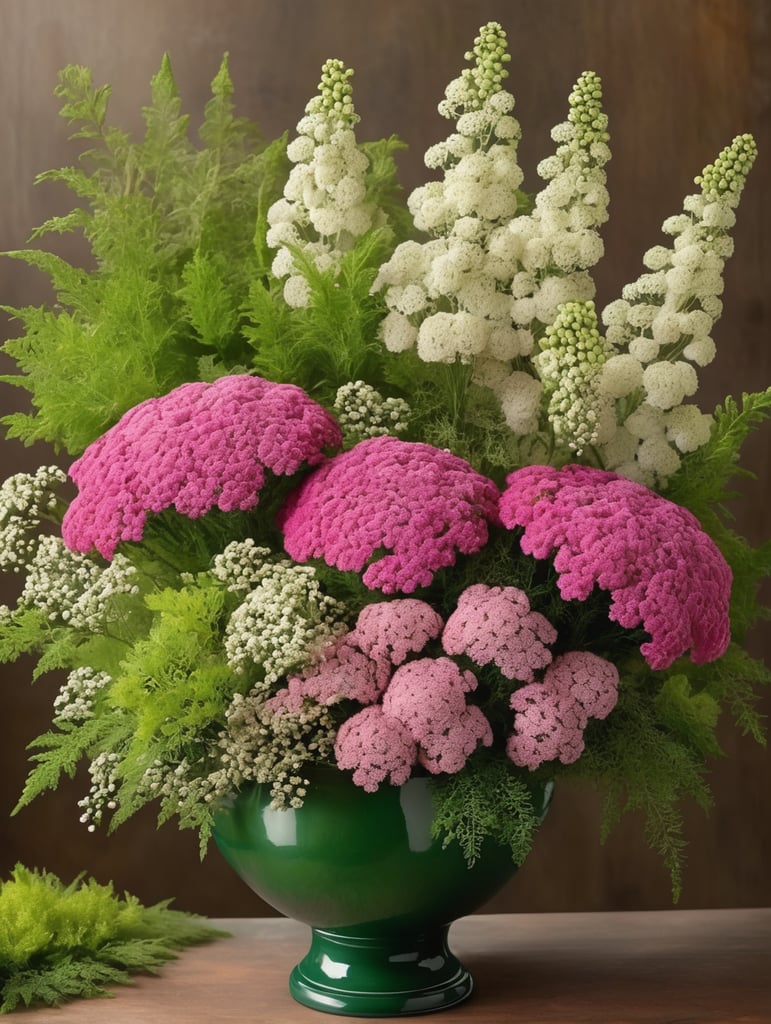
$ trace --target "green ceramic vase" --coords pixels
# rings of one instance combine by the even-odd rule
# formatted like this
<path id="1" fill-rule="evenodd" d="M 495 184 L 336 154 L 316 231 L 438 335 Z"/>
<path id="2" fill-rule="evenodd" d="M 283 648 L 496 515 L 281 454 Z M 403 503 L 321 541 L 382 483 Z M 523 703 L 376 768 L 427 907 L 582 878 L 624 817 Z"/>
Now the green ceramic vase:
<path id="1" fill-rule="evenodd" d="M 300 809 L 272 810 L 267 786 L 251 785 L 222 806 L 216 814 L 214 838 L 226 861 L 257 894 L 278 911 L 311 927 L 311 949 L 290 974 L 289 987 L 294 998 L 304 1005 L 334 1014 L 372 1017 L 422 1014 L 455 1005 L 470 995 L 473 983 L 470 974 L 447 947 L 450 922 L 481 907 L 517 870 L 508 849 L 488 841 L 477 861 L 469 868 L 457 843 L 446 845 L 430 836 L 433 813 L 429 779 L 416 777 L 400 787 L 384 785 L 371 795 L 353 784 L 349 775 L 331 766 L 317 766 L 304 804 Z M 551 789 L 544 786 L 537 794 L 545 813 Z"/>

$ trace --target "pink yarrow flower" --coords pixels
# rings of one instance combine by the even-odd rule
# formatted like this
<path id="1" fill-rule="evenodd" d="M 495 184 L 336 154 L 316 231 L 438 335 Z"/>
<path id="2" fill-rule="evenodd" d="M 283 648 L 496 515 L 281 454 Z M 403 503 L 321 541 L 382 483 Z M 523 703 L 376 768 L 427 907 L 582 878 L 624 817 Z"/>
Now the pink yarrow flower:
<path id="1" fill-rule="evenodd" d="M 552 656 L 546 645 L 554 643 L 558 632 L 542 614 L 531 611 L 526 593 L 516 587 L 493 587 L 483 584 L 475 584 L 463 591 L 458 600 L 456 608 L 449 617 L 442 635 L 442 646 L 446 653 L 452 655 L 466 654 L 478 665 L 495 664 L 506 678 L 529 682 L 534 679 L 534 671 L 546 667 L 551 661 Z"/>
<path id="2" fill-rule="evenodd" d="M 374 659 L 383 659 L 394 665 L 401 665 L 410 654 L 421 652 L 429 641 L 437 638 L 442 631 L 443 619 L 428 602 L 412 598 L 404 598 L 391 601 L 378 602 L 365 606 L 358 616 L 353 636 L 360 649 Z"/>
<path id="3" fill-rule="evenodd" d="M 173 507 L 181 514 L 194 520 L 215 507 L 224 511 L 247 510 L 257 505 L 267 472 L 290 476 L 304 464 L 315 465 L 325 458 L 325 448 L 341 446 L 341 431 L 333 417 L 301 389 L 291 384 L 276 384 L 255 376 L 237 375 L 218 379 L 214 383 L 196 382 L 184 384 L 163 397 L 150 399 L 128 411 L 116 425 L 96 440 L 72 466 L 69 473 L 80 490 L 63 519 L 62 536 L 69 548 L 78 551 L 96 549 L 109 560 L 120 542 L 141 540 L 148 515 Z"/>
<path id="4" fill-rule="evenodd" d="M 539 559 L 553 555 L 560 592 L 565 599 L 586 600 L 595 585 L 611 594 L 610 618 L 629 630 L 642 625 L 651 638 L 640 647 L 651 668 L 662 670 L 687 651 L 696 664 L 712 661 L 724 653 L 730 640 L 729 604 L 732 575 L 722 554 L 691 512 L 643 486 L 613 473 L 570 464 L 560 469 L 542 466 L 527 467 L 510 474 L 500 504 L 501 521 L 507 528 L 524 527 L 521 549 Z"/>
<path id="5" fill-rule="evenodd" d="M 507 754 L 515 764 L 532 770 L 549 761 L 557 760 L 566 765 L 575 762 L 584 750 L 584 730 L 590 718 L 604 719 L 616 705 L 618 695 L 619 673 L 613 664 L 591 652 L 574 650 L 557 657 L 545 672 L 542 682 L 531 683 L 517 690 L 511 697 L 510 706 L 515 711 L 514 730 L 507 742 Z"/>
<path id="6" fill-rule="evenodd" d="M 391 665 L 385 660 L 373 658 L 359 648 L 352 632 L 335 639 L 325 647 L 319 660 L 305 670 L 302 675 L 289 677 L 285 688 L 269 701 L 293 711 L 299 711 L 307 698 L 325 706 L 344 700 L 353 700 L 363 705 L 373 704 L 378 700 L 388 684 L 391 673 Z"/>
<path id="7" fill-rule="evenodd" d="M 353 769 L 353 782 L 368 792 L 375 792 L 382 782 L 389 780 L 392 785 L 402 785 L 410 776 L 417 759 L 417 746 L 409 731 L 399 720 L 385 715 L 380 704 L 363 709 L 346 720 L 338 731 L 335 743 L 335 757 L 338 766 L 343 769 Z"/>
<path id="8" fill-rule="evenodd" d="M 507 741 L 507 753 L 513 764 L 533 770 L 547 762 L 557 760 L 566 765 L 575 762 L 584 750 L 583 730 L 587 721 L 577 703 L 563 700 L 559 695 L 534 682 L 523 687 L 513 695 L 511 705 L 515 713 L 515 729 Z"/>
<path id="9" fill-rule="evenodd" d="M 280 516 L 286 551 L 298 562 L 318 557 L 342 570 L 363 571 L 365 586 L 388 593 L 408 593 L 429 584 L 437 570 L 455 563 L 457 553 L 474 554 L 488 542 L 488 522 L 497 522 L 498 490 L 493 482 L 475 471 L 467 462 L 451 453 L 422 443 L 410 443 L 389 436 L 364 440 L 349 451 L 339 454 L 310 474 L 289 498 Z"/>
<path id="10" fill-rule="evenodd" d="M 419 762 L 431 773 L 454 773 L 460 770 L 480 743 L 489 747 L 493 739 L 491 727 L 480 708 L 466 703 L 466 693 L 476 689 L 477 681 L 472 672 L 462 670 L 449 658 L 421 658 L 407 663 L 396 670 L 383 697 L 382 706 L 385 715 L 400 720 L 417 744 Z"/>

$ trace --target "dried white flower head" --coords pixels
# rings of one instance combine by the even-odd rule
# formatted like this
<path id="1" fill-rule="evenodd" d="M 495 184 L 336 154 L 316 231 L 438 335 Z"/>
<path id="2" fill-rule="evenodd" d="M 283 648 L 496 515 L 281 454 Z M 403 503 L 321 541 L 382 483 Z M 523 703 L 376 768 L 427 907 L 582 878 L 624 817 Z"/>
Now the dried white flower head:
<path id="1" fill-rule="evenodd" d="M 19 602 L 19 606 L 38 608 L 52 621 L 69 624 L 72 628 L 88 631 L 98 631 L 113 613 L 112 600 L 120 594 L 137 594 L 136 569 L 122 553 L 115 555 L 112 562 L 106 565 L 100 558 L 71 551 L 58 536 L 46 535 L 39 539 L 35 555 L 30 565 Z"/>
<path id="2" fill-rule="evenodd" d="M 302 772 L 307 762 L 333 758 L 336 729 L 328 708 L 308 699 L 300 710 L 289 712 L 268 699 L 259 687 L 244 695 L 236 694 L 226 712 L 226 728 L 221 731 L 218 742 L 222 767 L 219 774 L 226 782 L 218 783 L 226 793 L 247 780 L 270 785 L 273 807 L 301 807 L 309 782 Z"/>
<path id="3" fill-rule="evenodd" d="M 61 687 L 54 701 L 54 722 L 70 721 L 79 723 L 93 717 L 95 699 L 99 692 L 106 688 L 112 681 L 108 673 L 86 666 L 82 666 L 70 672 L 65 682 Z"/>

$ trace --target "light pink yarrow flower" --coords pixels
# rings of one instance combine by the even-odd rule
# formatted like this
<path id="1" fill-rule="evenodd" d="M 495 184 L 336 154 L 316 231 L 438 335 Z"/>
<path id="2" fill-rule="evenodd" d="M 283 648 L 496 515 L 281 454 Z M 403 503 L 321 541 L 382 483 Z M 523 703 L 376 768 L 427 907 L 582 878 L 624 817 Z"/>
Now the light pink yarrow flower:
<path id="1" fill-rule="evenodd" d="M 488 522 L 497 523 L 498 490 L 493 482 L 475 471 L 467 462 L 451 453 L 426 444 L 406 442 L 389 436 L 364 440 L 350 450 L 336 456 L 308 476 L 287 501 L 280 517 L 287 552 L 298 562 L 318 557 L 342 570 L 363 571 L 365 586 L 388 593 L 408 593 L 429 584 L 438 569 L 455 564 L 457 552 L 469 554 L 479 551 L 488 540 Z M 376 556 L 384 548 L 388 553 Z"/>
<path id="2" fill-rule="evenodd" d="M 384 695 L 382 705 L 385 716 L 397 719 L 406 727 L 418 746 L 418 761 L 431 773 L 454 773 L 460 770 L 480 743 L 486 746 L 491 745 L 493 737 L 490 725 L 480 708 L 466 703 L 465 695 L 476 688 L 477 681 L 472 672 L 462 670 L 448 658 L 422 658 L 403 665 L 396 670 Z"/>
<path id="3" fill-rule="evenodd" d="M 335 743 L 335 756 L 338 767 L 345 769 L 353 769 L 353 782 L 368 792 L 375 792 L 380 784 L 388 779 L 392 785 L 402 785 L 410 776 L 417 761 L 417 746 L 406 727 L 398 720 L 385 715 L 380 704 L 364 708 L 346 720 L 338 731 Z"/>
<path id="4" fill-rule="evenodd" d="M 618 697 L 619 673 L 615 665 L 603 658 L 589 651 L 569 651 L 557 657 L 544 674 L 543 685 L 558 695 L 572 699 L 578 703 L 587 716 L 597 719 L 604 719 L 616 705 Z"/>
<path id="5" fill-rule="evenodd" d="M 352 700 L 365 705 L 374 704 L 388 685 L 391 673 L 391 666 L 388 660 L 371 658 L 358 647 L 351 632 L 334 640 L 325 647 L 319 660 L 303 671 L 302 675 L 289 677 L 286 688 L 282 690 L 271 700 L 290 710 L 298 711 L 302 709 L 305 700 L 309 698 L 320 704 L 329 705 L 345 700 Z"/>
<path id="6" fill-rule="evenodd" d="M 557 760 L 564 764 L 574 763 L 585 748 L 583 734 L 589 718 L 604 719 L 617 703 L 619 674 L 615 665 L 589 651 L 571 651 L 557 657 L 544 674 L 543 681 L 529 684 L 517 690 L 511 697 L 510 706 L 515 712 L 514 731 L 507 741 L 507 754 L 517 766 L 533 769 L 548 761 Z"/>
<path id="7" fill-rule="evenodd" d="M 69 548 L 80 552 L 96 548 L 109 560 L 120 542 L 141 540 L 148 515 L 172 508 L 193 520 L 216 507 L 224 511 L 247 510 L 257 505 L 268 470 L 277 475 L 292 475 L 304 464 L 314 465 L 324 459 L 326 447 L 340 448 L 341 430 L 332 416 L 301 389 L 291 384 L 276 384 L 255 376 L 237 375 L 218 379 L 214 383 L 196 382 L 184 384 L 163 397 L 150 399 L 129 410 L 114 427 L 97 439 L 71 467 L 70 475 L 80 490 L 63 519 L 62 536 Z"/>
<path id="8" fill-rule="evenodd" d="M 583 730 L 586 723 L 586 717 L 576 702 L 564 699 L 538 682 L 521 687 L 513 696 L 511 704 L 516 713 L 514 730 L 507 742 L 507 754 L 515 765 L 533 770 L 546 762 L 557 760 L 566 765 L 575 762 L 584 750 Z"/>
<path id="9" fill-rule="evenodd" d="M 429 641 L 438 637 L 442 630 L 443 620 L 433 607 L 426 602 L 411 597 L 366 605 L 360 612 L 352 635 L 361 650 L 373 658 L 386 660 L 393 665 L 401 665 L 411 653 L 420 653 Z"/>
<path id="10" fill-rule="evenodd" d="M 446 653 L 452 655 L 466 654 L 479 666 L 493 662 L 506 678 L 530 683 L 534 677 L 534 671 L 546 667 L 551 661 L 552 656 L 546 645 L 555 643 L 557 631 L 543 615 L 532 611 L 526 594 L 517 587 L 492 587 L 485 584 L 475 584 L 462 591 L 455 610 L 449 617 L 442 635 L 442 646 Z"/>
<path id="11" fill-rule="evenodd" d="M 524 527 L 521 549 L 539 559 L 553 554 L 560 592 L 565 599 L 586 600 L 595 585 L 611 594 L 610 618 L 625 628 L 643 627 L 652 638 L 640 647 L 651 668 L 664 669 L 688 650 L 694 663 L 706 663 L 723 655 L 730 640 L 729 604 L 732 574 L 720 551 L 690 511 L 665 499 L 654 491 L 618 475 L 588 467 L 571 465 L 558 469 L 546 466 L 529 466 L 510 474 L 500 504 L 501 521 L 508 528 Z"/>

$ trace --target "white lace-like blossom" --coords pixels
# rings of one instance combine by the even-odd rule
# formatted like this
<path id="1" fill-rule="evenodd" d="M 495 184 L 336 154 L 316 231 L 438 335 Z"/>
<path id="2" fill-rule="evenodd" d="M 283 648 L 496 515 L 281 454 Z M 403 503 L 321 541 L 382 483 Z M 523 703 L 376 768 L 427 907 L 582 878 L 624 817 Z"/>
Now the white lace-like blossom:
<path id="1" fill-rule="evenodd" d="M 88 769 L 91 780 L 90 790 L 86 797 L 77 802 L 81 810 L 80 823 L 87 825 L 88 832 L 94 832 L 102 822 L 105 811 L 114 811 L 117 807 L 119 756 L 113 752 L 101 752 L 91 762 Z"/>
<path id="2" fill-rule="evenodd" d="M 519 288 L 513 288 L 512 316 L 515 322 L 527 327 L 534 318 L 546 325 L 554 321 L 559 306 L 570 301 L 586 301 L 594 297 L 594 284 L 586 271 L 603 256 L 603 244 L 597 230 L 608 218 L 608 197 L 604 167 L 610 158 L 608 120 L 601 107 L 602 90 L 599 76 L 589 71 L 581 75 L 571 92 L 568 119 L 553 128 L 552 137 L 559 144 L 555 154 L 539 163 L 538 173 L 548 183 L 536 196 L 534 209 L 530 215 L 516 219 L 508 226 L 523 269 L 534 282 L 528 296 Z M 524 304 L 520 300 L 530 297 L 534 304 Z"/>
<path id="3" fill-rule="evenodd" d="M 268 209 L 267 245 L 277 250 L 271 271 L 277 279 L 285 279 L 284 299 L 291 307 L 306 307 L 310 300 L 310 287 L 291 250 L 295 246 L 320 271 L 336 270 L 343 254 L 381 218 L 380 210 L 367 198 L 365 181 L 370 162 L 357 143 L 354 128 L 359 119 L 354 110 L 350 80 L 353 73 L 338 60 L 329 60 L 323 65 L 318 94 L 306 105 L 306 114 L 297 125 L 298 135 L 287 147 L 287 156 L 294 164 L 285 186 L 283 197 Z"/>
<path id="4" fill-rule="evenodd" d="M 263 676 L 263 686 L 267 688 L 292 669 L 300 667 L 308 661 L 314 649 L 344 628 L 345 607 L 322 592 L 313 568 L 282 560 L 271 565 L 271 572 L 261 578 L 256 587 L 248 592 L 242 604 L 232 614 L 225 629 L 224 646 L 228 663 L 235 671 L 242 671 L 250 666 L 258 666 Z"/>
<path id="5" fill-rule="evenodd" d="M 418 187 L 407 200 L 416 227 L 434 237 L 428 243 L 407 242 L 397 247 L 390 260 L 381 268 L 372 291 L 384 290 L 386 302 L 392 313 L 408 318 L 414 327 L 438 312 L 472 313 L 475 301 L 488 319 L 497 319 L 490 309 L 500 280 L 510 281 L 510 269 L 488 259 L 487 241 L 494 230 L 508 223 L 517 214 L 522 173 L 516 158 L 521 129 L 512 114 L 515 99 L 502 88 L 508 56 L 505 33 L 499 24 L 492 22 L 482 28 L 472 51 L 465 57 L 474 63 L 448 85 L 439 113 L 456 122 L 456 129 L 446 140 L 431 147 L 426 154 L 427 166 L 443 170 L 443 179 Z M 391 322 L 384 333 L 385 343 L 394 350 L 400 342 L 407 348 L 408 330 Z M 452 346 L 430 345 L 444 361 L 453 361 Z M 502 299 L 497 317 L 509 327 L 506 305 Z M 411 343 L 417 342 L 417 333 L 411 334 Z"/>
<path id="6" fill-rule="evenodd" d="M 269 784 L 273 807 L 298 807 L 302 805 L 309 782 L 303 771 L 308 761 L 333 759 L 336 728 L 328 708 L 311 701 L 297 712 L 271 708 L 261 688 L 257 688 L 245 695 L 235 694 L 226 712 L 226 728 L 220 732 L 218 740 L 218 756 L 222 767 L 208 777 L 212 792 L 224 794 L 247 782 Z"/>
<path id="7" fill-rule="evenodd" d="M 54 722 L 82 722 L 93 717 L 94 700 L 98 694 L 112 682 L 110 675 L 103 671 L 99 671 L 87 666 L 82 666 L 70 672 L 65 682 L 61 687 L 54 701 Z"/>
<path id="8" fill-rule="evenodd" d="M 110 616 L 109 602 L 119 594 L 138 594 L 135 568 L 123 554 L 117 554 L 108 566 L 92 556 L 70 551 L 59 537 L 45 535 L 39 539 L 35 556 L 29 567 L 19 606 L 38 608 L 52 621 L 63 622 L 76 629 L 98 630 Z"/>
<path id="9" fill-rule="evenodd" d="M 222 552 L 214 557 L 210 571 L 213 577 L 226 584 L 228 591 L 236 593 L 249 591 L 267 576 L 273 575 L 275 568 L 275 556 L 270 548 L 259 546 L 252 537 L 229 543 Z M 287 560 L 281 560 L 286 567 L 292 564 Z"/>
<path id="10" fill-rule="evenodd" d="M 682 403 L 696 392 L 698 385 L 697 368 L 709 365 L 717 351 L 711 332 L 720 314 L 724 263 L 734 248 L 728 233 L 735 221 L 734 211 L 758 148 L 750 135 L 737 136 L 696 179 L 702 191 L 685 197 L 683 213 L 665 219 L 661 230 L 673 238 L 672 246 L 655 245 L 646 252 L 643 261 L 648 271 L 623 288 L 622 297 L 605 307 L 602 316 L 608 341 L 618 349 L 626 349 L 623 375 L 609 366 L 602 383 L 616 399 L 630 399 L 632 411 L 640 402 L 660 412 L 656 436 L 641 436 L 627 418 L 618 427 L 638 438 L 639 442 L 631 461 L 627 456 L 628 442 L 613 443 L 602 452 L 605 466 L 652 484 L 661 484 L 680 467 L 680 453 L 696 450 L 711 436 L 707 420 L 694 406 Z M 640 365 L 636 372 L 627 360 L 631 358 Z"/>
<path id="11" fill-rule="evenodd" d="M 55 509 L 57 503 L 56 490 L 66 479 L 66 473 L 54 466 L 44 466 L 38 468 L 34 474 L 22 473 L 16 474 L 5 480 L 0 487 L 0 569 L 5 571 L 20 572 L 33 561 L 39 541 L 39 528 L 42 520 Z"/>
<path id="12" fill-rule="evenodd" d="M 414 346 L 423 361 L 474 364 L 474 382 L 494 390 L 510 430 L 524 434 L 537 429 L 541 388 L 534 374 L 524 373 L 521 360 L 531 358 L 536 341 L 564 303 L 591 300 L 595 287 L 587 271 L 601 256 L 603 247 L 596 230 L 608 218 L 604 166 L 609 158 L 606 116 L 602 112 L 600 79 L 591 71 L 581 76 L 572 91 L 568 119 L 554 130 L 558 151 L 539 166 L 546 183 L 531 214 L 520 210 L 522 173 L 516 160 L 520 129 L 512 114 L 514 98 L 502 88 L 507 58 L 505 31 L 495 22 L 483 28 L 468 59 L 474 62 L 448 87 L 439 112 L 456 121 L 456 131 L 426 152 L 426 165 L 444 170 L 444 177 L 414 190 L 407 203 L 417 227 L 435 237 L 428 243 L 404 242 L 381 269 L 372 290 L 383 290 L 389 311 L 382 325 L 381 338 L 388 349 L 398 353 Z"/>
<path id="13" fill-rule="evenodd" d="M 374 387 L 361 380 L 342 385 L 337 391 L 334 406 L 335 413 L 345 436 L 357 440 L 378 436 L 397 435 L 404 432 L 408 428 L 410 413 L 409 404 L 402 399 L 393 397 L 384 398 Z"/>

